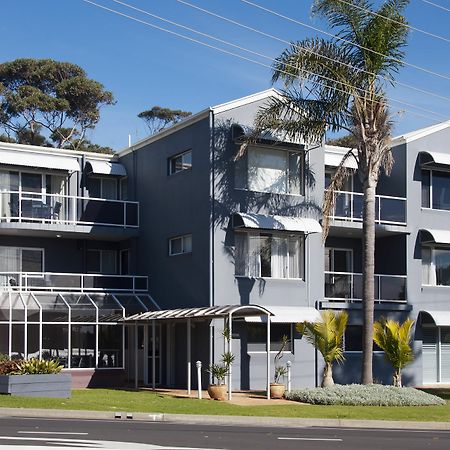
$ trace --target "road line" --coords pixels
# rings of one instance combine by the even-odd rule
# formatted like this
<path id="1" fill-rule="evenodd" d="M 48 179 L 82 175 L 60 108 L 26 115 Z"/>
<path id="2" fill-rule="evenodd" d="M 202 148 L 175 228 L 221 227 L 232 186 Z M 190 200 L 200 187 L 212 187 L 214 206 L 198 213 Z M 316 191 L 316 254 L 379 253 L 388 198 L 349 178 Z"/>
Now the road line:
<path id="1" fill-rule="evenodd" d="M 276 439 L 281 440 L 290 440 L 309 441 L 325 441 L 338 442 L 342 442 L 343 440 L 344 439 L 334 438 L 315 438 L 297 437 L 279 437 Z"/>
<path id="2" fill-rule="evenodd" d="M 18 434 L 34 434 L 63 435 L 87 435 L 90 433 L 84 432 L 67 432 L 49 431 L 17 431 Z"/>

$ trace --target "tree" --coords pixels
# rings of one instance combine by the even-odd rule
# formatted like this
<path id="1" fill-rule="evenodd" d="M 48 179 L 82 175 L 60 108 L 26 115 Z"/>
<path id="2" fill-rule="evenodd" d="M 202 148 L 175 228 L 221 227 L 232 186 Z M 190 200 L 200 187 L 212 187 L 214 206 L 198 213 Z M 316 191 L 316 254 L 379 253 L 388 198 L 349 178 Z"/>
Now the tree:
<path id="1" fill-rule="evenodd" d="M 292 44 L 274 62 L 272 79 L 274 83 L 280 81 L 284 82 L 284 90 L 259 111 L 255 123 L 255 134 L 271 130 L 282 133 L 289 138 L 297 140 L 301 138 L 310 143 L 322 142 L 327 131 L 335 132 L 346 131 L 355 139 L 355 149 L 345 154 L 324 196 L 323 214 L 324 240 L 328 232 L 330 216 L 335 204 L 336 191 L 341 189 L 349 171 L 345 166 L 347 158 L 355 158 L 358 166 L 357 172 L 363 187 L 363 294 L 363 346 L 362 383 L 369 384 L 373 382 L 372 365 L 372 354 L 374 307 L 375 193 L 381 169 L 389 176 L 393 161 L 390 145 L 392 124 L 388 111 L 385 79 L 393 80 L 402 63 L 408 30 L 402 13 L 410 0 L 385 0 L 376 12 L 369 0 L 314 0 L 313 13 L 327 20 L 336 37 L 332 40 L 309 38 Z"/>
<path id="2" fill-rule="evenodd" d="M 303 334 L 307 340 L 322 354 L 325 364 L 321 386 L 324 387 L 329 387 L 334 385 L 332 372 L 332 368 L 334 361 L 341 362 L 345 361 L 343 346 L 343 339 L 348 319 L 348 315 L 345 311 L 335 312 L 330 310 L 326 310 L 321 312 L 322 321 L 313 323 L 311 322 L 305 322 L 297 325 L 297 331 Z"/>
<path id="3" fill-rule="evenodd" d="M 151 134 L 155 134 L 165 128 L 178 122 L 184 118 L 190 116 L 192 112 L 188 112 L 180 110 L 173 110 L 168 108 L 164 108 L 159 106 L 153 106 L 150 110 L 146 110 L 138 114 L 138 117 L 143 119 L 146 123 L 148 127 Z"/>
<path id="4" fill-rule="evenodd" d="M 354 148 L 357 146 L 354 136 L 349 134 L 341 137 L 332 139 L 328 139 L 325 144 L 336 146 Z"/>
<path id="5" fill-rule="evenodd" d="M 0 125 L 10 138 L 13 134 L 19 143 L 23 143 L 22 139 L 26 136 L 27 143 L 38 143 L 40 131 L 46 131 L 60 147 L 78 148 L 83 141 L 86 130 L 94 128 L 100 117 L 100 107 L 104 105 L 112 105 L 114 101 L 112 93 L 104 89 L 103 85 L 96 81 L 88 78 L 84 70 L 75 64 L 55 61 L 50 59 L 17 59 L 17 60 L 0 64 Z"/>
<path id="6" fill-rule="evenodd" d="M 374 333 L 373 337 L 374 341 L 380 348 L 384 350 L 386 359 L 391 363 L 394 369 L 393 382 L 393 386 L 402 387 L 401 373 L 402 369 L 414 359 L 413 352 L 410 344 L 411 340 L 411 334 L 414 321 L 410 319 L 406 319 L 402 324 L 393 320 L 388 320 L 382 318 L 374 323 Z"/>

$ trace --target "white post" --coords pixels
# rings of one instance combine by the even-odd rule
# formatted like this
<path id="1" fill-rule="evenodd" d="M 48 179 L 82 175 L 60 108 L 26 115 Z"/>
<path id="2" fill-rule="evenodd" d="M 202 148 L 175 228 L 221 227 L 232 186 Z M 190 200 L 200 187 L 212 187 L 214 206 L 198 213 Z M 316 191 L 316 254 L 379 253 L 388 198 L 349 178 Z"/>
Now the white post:
<path id="1" fill-rule="evenodd" d="M 270 399 L 270 372 L 271 368 L 270 367 L 270 317 L 271 316 L 267 315 L 267 335 L 266 350 L 267 362 L 266 360 L 267 372 L 267 399 Z"/>
<path id="2" fill-rule="evenodd" d="M 152 389 L 155 390 L 156 382 L 155 377 L 156 379 L 156 326 L 156 322 L 154 319 L 152 322 Z"/>
<path id="3" fill-rule="evenodd" d="M 138 389 L 138 348 L 139 350 L 138 341 L 138 329 L 137 322 L 135 322 L 135 331 L 134 335 L 135 341 L 135 362 L 134 366 L 135 378 L 135 389 Z"/>
<path id="4" fill-rule="evenodd" d="M 187 394 L 190 395 L 191 393 L 191 320 L 189 317 L 187 320 Z"/>
<path id="5" fill-rule="evenodd" d="M 197 378 L 198 394 L 198 398 L 201 399 L 202 399 L 202 390 L 201 373 L 202 363 L 201 361 L 197 361 L 196 363 L 197 371 Z"/>
<path id="6" fill-rule="evenodd" d="M 228 328 L 227 333 L 229 338 L 228 341 L 228 350 L 229 354 L 232 354 L 232 315 L 230 312 L 228 320 Z M 232 399 L 232 364 L 231 362 L 229 366 L 228 381 L 228 400 L 231 401 Z"/>
<path id="7" fill-rule="evenodd" d="M 287 369 L 287 390 L 289 394 L 291 391 L 291 369 L 292 363 L 291 361 L 287 361 L 286 365 Z"/>

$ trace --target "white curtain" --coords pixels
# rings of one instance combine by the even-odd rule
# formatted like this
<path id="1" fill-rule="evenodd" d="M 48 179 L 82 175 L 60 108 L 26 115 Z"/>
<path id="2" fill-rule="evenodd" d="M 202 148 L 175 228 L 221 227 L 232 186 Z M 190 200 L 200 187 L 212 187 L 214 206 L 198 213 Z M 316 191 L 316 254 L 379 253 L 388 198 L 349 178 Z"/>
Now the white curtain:
<path id="1" fill-rule="evenodd" d="M 289 236 L 289 248 L 288 246 L 289 253 L 289 278 L 303 278 L 302 261 L 302 250 L 301 252 L 302 244 L 302 238 L 295 236 Z"/>
<path id="2" fill-rule="evenodd" d="M 260 236 L 258 235 L 249 235 L 248 240 L 248 252 L 249 256 L 248 267 L 248 276 L 253 277 L 261 277 L 261 260 L 260 251 L 261 253 Z"/>
<path id="3" fill-rule="evenodd" d="M 248 189 L 252 191 L 278 193 L 287 193 L 288 164 L 287 157 L 287 152 L 283 151 L 263 148 L 254 148 L 249 150 L 248 155 Z"/>
<path id="4" fill-rule="evenodd" d="M 288 278 L 287 269 L 288 262 L 287 259 L 287 238 L 283 237 L 277 237 L 273 236 L 271 241 L 271 273 L 272 277 L 277 278 Z"/>
<path id="5" fill-rule="evenodd" d="M 249 256 L 248 249 L 248 233 L 241 233 L 235 232 L 235 275 L 240 276 L 244 276 L 248 275 L 248 254 Z"/>
<path id="6" fill-rule="evenodd" d="M 430 247 L 422 247 L 422 283 L 426 285 L 436 285 L 436 280 L 435 271 L 432 265 L 432 251 Z"/>

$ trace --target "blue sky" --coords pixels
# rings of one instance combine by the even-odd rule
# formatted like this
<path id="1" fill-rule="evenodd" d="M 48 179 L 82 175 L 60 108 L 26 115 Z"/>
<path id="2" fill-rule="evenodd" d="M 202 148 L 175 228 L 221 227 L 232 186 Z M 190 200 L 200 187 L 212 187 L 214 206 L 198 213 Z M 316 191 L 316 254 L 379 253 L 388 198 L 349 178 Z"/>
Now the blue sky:
<path id="1" fill-rule="evenodd" d="M 103 108 L 101 120 L 89 137 L 92 141 L 118 150 L 127 146 L 129 133 L 133 142 L 147 136 L 145 124 L 137 117 L 137 113 L 154 105 L 164 106 L 197 112 L 207 107 L 270 88 L 270 70 L 151 28 L 147 26 L 99 9 L 80 0 L 15 0 L 2 3 L 2 20 L 0 26 L 4 42 L 0 49 L 0 61 L 9 61 L 20 57 L 49 58 L 73 62 L 83 67 L 90 77 L 99 81 L 115 95 L 117 105 Z M 127 3 L 168 19 L 274 58 L 285 48 L 284 44 L 211 17 L 173 0 L 122 0 Z M 316 35 L 313 31 L 253 7 L 238 0 L 186 0 L 192 3 L 252 27 L 263 30 L 288 41 Z M 391 97 L 439 113 L 443 118 L 421 111 L 416 112 L 429 117 L 420 117 L 404 110 L 408 106 L 392 103 L 392 111 L 399 112 L 395 132 L 402 133 L 450 118 L 450 102 L 432 97 L 401 87 L 390 90 Z M 450 77 L 450 43 L 426 36 L 414 31 L 410 35 L 406 61 Z M 431 6 L 420 0 L 412 0 L 406 15 L 412 26 L 449 38 L 450 13 Z M 252 0 L 257 3 L 285 15 L 323 29 L 325 24 L 310 14 L 311 0 Z M 397 80 L 450 97 L 450 82 L 405 66 L 400 73 Z M 205 41 L 206 39 L 176 28 L 115 3 L 111 0 L 92 0 L 98 3 L 141 19 Z M 450 8 L 450 0 L 434 0 L 434 2 Z M 270 65 L 270 61 L 243 53 L 248 57 Z M 229 47 L 209 41 L 213 45 L 237 51 Z"/>

